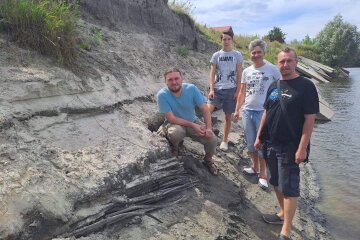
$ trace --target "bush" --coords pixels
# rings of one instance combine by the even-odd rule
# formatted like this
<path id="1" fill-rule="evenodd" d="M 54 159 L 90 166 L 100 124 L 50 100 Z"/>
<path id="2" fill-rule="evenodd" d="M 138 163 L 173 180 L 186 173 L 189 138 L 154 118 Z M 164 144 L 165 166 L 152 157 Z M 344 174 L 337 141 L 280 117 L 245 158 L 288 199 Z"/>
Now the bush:
<path id="1" fill-rule="evenodd" d="M 221 33 L 220 32 L 202 25 L 198 24 L 195 25 L 198 30 L 202 36 L 204 38 L 209 41 L 219 45 L 221 45 L 221 42 L 220 37 Z"/>
<path id="2" fill-rule="evenodd" d="M 329 65 L 333 67 L 337 66 L 344 67 L 352 67 L 356 65 L 359 58 L 360 34 L 357 30 L 357 26 L 344 22 L 341 15 L 336 15 L 333 20 L 328 23 L 315 39 L 315 46 L 316 50 L 320 56 L 322 63 Z"/>
<path id="3" fill-rule="evenodd" d="M 103 39 L 103 34 L 101 30 L 99 29 L 93 29 L 92 32 L 92 40 L 94 44 L 99 45 L 102 43 Z"/>
<path id="4" fill-rule="evenodd" d="M 172 0 L 168 2 L 168 7 L 169 5 L 170 9 L 179 14 L 182 14 L 190 16 L 192 15 L 192 12 L 194 8 L 193 4 L 189 1 L 185 0 Z"/>
<path id="5" fill-rule="evenodd" d="M 1 30 L 7 32 L 12 40 L 23 46 L 32 48 L 43 54 L 54 56 L 61 62 L 69 63 L 74 59 L 77 36 L 77 9 L 75 5 L 68 5 L 64 0 L 2 0 L 0 3 L 0 12 Z"/>
<path id="6" fill-rule="evenodd" d="M 90 45 L 86 43 L 80 43 L 78 46 L 79 48 L 87 51 L 90 51 L 91 49 Z"/>
<path id="7" fill-rule="evenodd" d="M 320 62 L 320 57 L 318 53 L 316 52 L 315 47 L 314 45 L 302 44 L 298 44 L 293 46 L 297 53 L 297 55 L 306 57 L 307 58 L 311 59 L 315 61 Z"/>
<path id="8" fill-rule="evenodd" d="M 309 35 L 306 35 L 304 39 L 302 41 L 303 44 L 306 45 L 314 45 L 315 41 L 316 40 L 312 39 Z"/>
<path id="9" fill-rule="evenodd" d="M 281 43 L 285 43 L 285 41 L 286 33 L 285 33 L 278 27 L 274 27 L 273 29 L 269 31 L 268 36 L 267 34 L 264 38 L 268 39 L 270 42 L 277 41 Z"/>
<path id="10" fill-rule="evenodd" d="M 183 46 L 179 47 L 178 46 L 176 53 L 177 51 L 177 54 L 183 57 L 187 57 L 189 53 L 189 51 L 187 47 Z"/>
<path id="11" fill-rule="evenodd" d="M 270 62 L 274 64 L 276 63 L 277 56 L 279 52 L 284 46 L 284 44 L 282 44 L 277 41 L 272 41 L 274 42 L 267 42 L 267 53 L 265 55 L 265 59 Z"/>

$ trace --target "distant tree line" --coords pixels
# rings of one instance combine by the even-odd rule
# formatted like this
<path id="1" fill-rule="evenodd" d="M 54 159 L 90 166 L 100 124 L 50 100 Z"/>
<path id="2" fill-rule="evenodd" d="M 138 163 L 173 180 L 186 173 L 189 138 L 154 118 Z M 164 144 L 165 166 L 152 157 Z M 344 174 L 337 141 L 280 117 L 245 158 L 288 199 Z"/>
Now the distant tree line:
<path id="1" fill-rule="evenodd" d="M 338 66 L 345 67 L 351 67 L 360 66 L 360 32 L 358 32 L 356 26 L 343 21 L 342 15 L 336 15 L 320 32 L 313 40 L 307 34 L 301 42 L 296 40 L 291 43 L 294 45 L 299 45 L 301 44 L 309 46 L 307 49 L 313 57 L 320 59 L 313 59 L 320 61 L 325 64 L 334 67 Z M 286 34 L 278 27 L 274 27 L 264 38 L 271 42 L 276 41 L 280 43 L 285 43 L 285 38 Z M 311 54 L 312 50 L 316 55 Z M 302 49 L 306 49 L 306 47 L 302 47 Z"/>
<path id="2" fill-rule="evenodd" d="M 302 41 L 294 40 L 289 44 L 294 47 L 299 54 L 333 67 L 360 67 L 360 34 L 358 31 L 356 26 L 344 21 L 341 15 L 336 15 L 320 32 L 315 38 L 312 38 L 307 34 Z M 270 42 L 269 50 L 266 57 L 269 61 L 274 62 L 278 51 L 285 44 L 286 34 L 281 28 L 275 26 L 264 36 L 262 38 L 268 42 Z M 175 12 L 185 14 L 191 16 L 195 7 L 189 0 L 169 0 L 168 3 L 169 7 Z M 252 39 L 261 38 L 257 35 L 252 36 L 244 35 L 235 35 L 234 39 L 235 47 L 241 51 L 244 56 L 247 56 L 247 46 Z M 196 26 L 206 39 L 219 44 L 218 33 L 210 28 L 198 25 Z"/>

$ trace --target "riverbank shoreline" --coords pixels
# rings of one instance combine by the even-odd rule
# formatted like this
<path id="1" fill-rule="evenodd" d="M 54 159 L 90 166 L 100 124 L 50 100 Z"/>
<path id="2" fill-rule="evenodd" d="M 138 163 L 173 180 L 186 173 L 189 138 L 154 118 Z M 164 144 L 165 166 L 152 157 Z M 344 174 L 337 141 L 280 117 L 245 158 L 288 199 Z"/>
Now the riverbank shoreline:
<path id="1" fill-rule="evenodd" d="M 243 130 L 239 124 L 233 124 L 229 137 L 229 151 L 223 152 L 218 150 L 214 159 L 220 170 L 220 176 L 216 177 L 212 176 L 200 161 L 202 154 L 202 145 L 186 137 L 184 144 L 182 154 L 178 159 L 184 166 L 192 182 L 196 182 L 194 189 L 189 189 L 185 200 L 173 206 L 158 210 L 151 213 L 154 218 L 144 217 L 138 218 L 119 224 L 107 227 L 101 231 L 81 237 L 82 240 L 125 240 L 148 239 L 152 240 L 205 239 L 223 240 L 228 239 L 277 239 L 281 226 L 268 224 L 263 221 L 262 214 L 279 211 L 275 194 L 271 187 L 265 191 L 258 186 L 256 177 L 249 177 L 241 173 L 242 169 L 250 164 L 250 160 L 246 156 L 246 151 L 243 139 Z M 293 223 L 292 240 L 299 240 L 309 239 L 332 240 L 333 238 L 325 227 L 326 220 L 316 206 L 321 198 L 321 189 L 316 171 L 311 163 L 301 165 L 301 195 L 299 199 L 299 205 Z M 213 114 L 216 120 L 214 126 L 222 135 L 222 112 L 217 111 Z M 63 238 L 59 237 L 53 240 L 74 240 L 75 238 L 69 237 Z"/>
<path id="2" fill-rule="evenodd" d="M 348 240 L 357 239 L 360 233 L 360 231 L 357 226 L 359 221 L 360 207 L 360 187 L 358 183 L 360 179 L 359 164 L 358 157 L 360 153 L 360 145 L 358 139 L 360 132 L 360 126 L 358 119 L 360 112 L 359 89 L 360 91 L 360 68 L 347 68 L 350 72 L 350 80 L 336 79 L 330 83 L 324 84 L 319 84 L 319 88 L 323 96 L 329 103 L 332 107 L 335 114 L 332 121 L 322 124 L 317 124 L 314 129 L 312 136 L 313 144 L 311 155 L 313 159 L 312 163 L 318 174 L 321 187 L 320 200 L 317 206 L 325 216 L 326 220 L 326 225 L 335 239 Z"/>
<path id="3" fill-rule="evenodd" d="M 320 184 L 320 177 L 315 167 L 312 163 L 308 163 L 301 166 L 301 196 L 299 199 L 299 210 L 300 217 L 302 221 L 308 221 L 306 220 L 309 216 L 314 223 L 319 234 L 319 239 L 335 239 L 329 231 L 327 224 L 327 220 L 324 214 L 317 206 L 322 202 L 323 198 L 322 188 Z"/>

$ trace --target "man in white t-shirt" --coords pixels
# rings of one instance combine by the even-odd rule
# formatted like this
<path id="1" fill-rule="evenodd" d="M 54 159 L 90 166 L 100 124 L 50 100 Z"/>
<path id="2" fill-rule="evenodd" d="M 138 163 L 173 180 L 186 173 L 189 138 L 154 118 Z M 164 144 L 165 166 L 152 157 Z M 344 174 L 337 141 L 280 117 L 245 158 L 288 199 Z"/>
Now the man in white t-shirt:
<path id="1" fill-rule="evenodd" d="M 253 64 L 244 70 L 242 74 L 240 90 L 237 100 L 236 109 L 234 115 L 234 121 L 237 121 L 240 117 L 240 109 L 243 105 L 242 117 L 247 148 L 253 165 L 250 167 L 244 168 L 243 172 L 248 175 L 255 175 L 259 177 L 259 186 L 264 189 L 268 188 L 266 172 L 266 164 L 261 152 L 255 150 L 254 145 L 261 118 L 264 110 L 263 104 L 264 104 L 268 88 L 273 81 L 280 79 L 280 72 L 274 65 L 264 61 L 264 57 L 266 50 L 266 43 L 262 40 L 256 39 L 249 43 L 249 47 L 250 57 Z"/>

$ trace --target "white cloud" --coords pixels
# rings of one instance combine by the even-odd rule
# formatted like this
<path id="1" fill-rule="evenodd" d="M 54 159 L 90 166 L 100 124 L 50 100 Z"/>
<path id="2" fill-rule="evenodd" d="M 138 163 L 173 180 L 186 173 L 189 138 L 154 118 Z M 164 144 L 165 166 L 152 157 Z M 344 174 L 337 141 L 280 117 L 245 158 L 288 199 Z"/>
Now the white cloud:
<path id="1" fill-rule="evenodd" d="M 336 14 L 341 14 L 346 22 L 357 26 L 360 32 L 360 1 L 340 0 L 295 0 L 291 1 L 287 0 L 271 0 L 267 1 L 253 0 L 243 1 L 245 0 L 234 0 L 230 1 L 220 0 L 195 0 L 191 1 L 195 8 L 194 15 L 197 22 L 211 26 L 218 26 L 231 25 L 237 34 L 254 34 L 265 35 L 275 26 L 280 27 L 287 35 L 286 40 L 290 41 L 294 39 L 302 40 L 307 34 L 314 38 L 318 34 L 328 21 L 329 22 Z"/>

